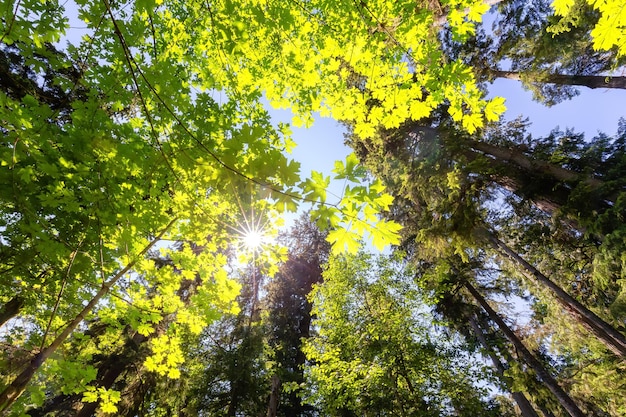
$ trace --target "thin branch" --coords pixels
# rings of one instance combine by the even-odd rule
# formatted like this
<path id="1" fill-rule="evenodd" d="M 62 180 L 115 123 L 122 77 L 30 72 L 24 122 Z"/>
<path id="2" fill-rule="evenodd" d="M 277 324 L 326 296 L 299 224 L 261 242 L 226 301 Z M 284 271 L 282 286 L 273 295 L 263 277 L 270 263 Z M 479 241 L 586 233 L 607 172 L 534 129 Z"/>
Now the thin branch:
<path id="1" fill-rule="evenodd" d="M 15 5 L 15 7 L 13 11 L 11 20 L 6 30 L 2 35 L 0 39 L 0 43 L 4 41 L 5 37 L 11 32 L 12 28 L 13 25 L 17 17 L 17 15 L 19 8 L 21 4 L 21 0 L 18 0 Z"/>

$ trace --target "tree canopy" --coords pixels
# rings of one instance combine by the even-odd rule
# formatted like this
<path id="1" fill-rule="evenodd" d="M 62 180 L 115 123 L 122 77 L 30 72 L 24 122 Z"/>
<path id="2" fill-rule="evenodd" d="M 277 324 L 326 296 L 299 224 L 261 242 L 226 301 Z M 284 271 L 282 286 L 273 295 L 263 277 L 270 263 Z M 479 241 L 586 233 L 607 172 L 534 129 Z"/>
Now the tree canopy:
<path id="1" fill-rule="evenodd" d="M 491 5 L 481 0 L 401 1 L 150 0 L 58 1 L 17 0 L 0 7 L 0 275 L 0 412 L 10 416 L 79 415 L 389 415 L 531 415 L 624 415 L 624 378 L 625 339 L 624 120 L 615 136 L 600 134 L 591 140 L 568 130 L 533 138 L 524 121 L 503 122 L 504 97 L 486 98 L 493 77 L 519 77 L 548 106 L 573 96 L 574 86 L 624 88 L 623 80 L 612 72 L 623 66 L 625 13 L 620 1 L 555 1 L 552 9 L 542 0 L 521 6 L 514 0 L 503 2 L 492 10 L 493 31 L 480 24 Z M 331 117 L 349 127 L 347 141 L 355 151 L 330 172 L 303 173 L 289 154 L 295 144 L 288 124 L 273 122 L 267 105 L 293 111 L 293 125 L 309 127 L 317 116 Z M 525 299 L 534 316 L 525 330 L 505 322 L 506 309 L 491 307 L 509 295 Z M 309 220 L 298 222 L 291 235 L 275 242 L 283 214 L 309 208 Z M 393 256 L 374 259 L 360 251 L 364 235 L 378 250 L 394 244 Z M 331 178 L 344 183 L 340 200 L 327 198 Z M 495 370 L 482 365 L 489 356 Z"/>

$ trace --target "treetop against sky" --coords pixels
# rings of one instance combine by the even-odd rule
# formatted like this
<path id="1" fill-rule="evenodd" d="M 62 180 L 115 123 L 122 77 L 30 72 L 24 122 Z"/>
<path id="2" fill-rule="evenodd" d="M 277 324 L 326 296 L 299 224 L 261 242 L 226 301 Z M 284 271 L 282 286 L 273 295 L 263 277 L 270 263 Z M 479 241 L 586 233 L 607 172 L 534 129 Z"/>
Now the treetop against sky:
<path id="1" fill-rule="evenodd" d="M 451 2 L 443 9 L 416 8 L 413 2 L 374 2 L 366 5 L 349 2 L 314 2 L 285 4 L 281 2 L 235 2 L 198 3 L 174 2 L 96 3 L 79 1 L 67 11 L 63 5 L 27 1 L 6 10 L 4 43 L 19 42 L 24 52 L 33 53 L 47 42 L 58 41 L 66 32 L 70 15 L 77 15 L 87 34 L 80 40 L 70 39 L 67 61 L 55 65 L 76 65 L 83 73 L 79 84 L 88 83 L 106 92 L 106 84 L 121 86 L 117 93 L 99 97 L 132 129 L 143 128 L 155 145 L 165 139 L 170 147 L 179 140 L 196 145 L 204 155 L 195 157 L 197 166 L 212 160 L 218 167 L 269 188 L 284 208 L 295 209 L 295 197 L 314 199 L 325 198 L 326 177 L 318 174 L 301 183 L 302 191 L 296 192 L 298 163 L 289 162 L 278 152 L 258 158 L 251 157 L 254 150 L 260 150 L 267 117 L 257 103 L 262 93 L 275 106 L 292 108 L 294 125 L 310 125 L 312 110 L 354 124 L 360 135 L 371 136 L 377 126 L 395 127 L 407 119 L 420 119 L 444 101 L 450 102 L 450 113 L 470 131 L 483 124 L 483 114 L 492 121 L 504 110 L 501 99 L 483 100 L 470 70 L 459 62 L 448 62 L 440 49 L 434 20 L 448 15 L 451 31 L 458 37 L 467 36 L 488 7 L 481 2 Z M 359 186 L 347 189 L 340 207 L 322 206 L 316 214 L 333 227 L 342 219 L 359 227 L 354 231 L 361 233 L 374 218 L 370 209 L 365 223 L 355 219 L 355 215 L 364 213 L 357 199 L 369 198 L 374 206 L 381 203 L 365 195 L 366 190 Z M 274 150 L 288 150 L 293 146 L 288 131 L 280 127 L 270 145 Z M 382 221 L 373 231 L 379 246 L 393 237 L 393 233 Z M 206 122 L 216 118 L 221 129 L 234 128 L 238 133 L 225 133 L 230 141 L 226 144 Z M 244 149 L 248 153 L 247 168 L 232 153 Z M 345 233 L 336 237 L 347 245 L 357 235 Z M 218 91 L 228 102 L 217 105 L 215 95 Z M 253 130 L 237 127 L 252 120 L 255 126 Z M 171 134 L 177 130 L 180 139 Z"/>
<path id="2" fill-rule="evenodd" d="M 43 2 L 36 0 L 5 1 L 0 12 L 0 115 L 3 146 L 0 150 L 0 203 L 3 273 L 0 297 L 3 305 L 13 305 L 24 326 L 16 326 L 11 336 L 16 346 L 2 358 L 15 365 L 3 379 L 0 408 L 19 414 L 31 405 L 41 406 L 49 389 L 98 403 L 103 411 L 113 413 L 120 398 L 110 386 L 89 386 L 94 377 L 93 359 L 103 352 L 114 354 L 131 331 L 132 342 L 151 347 L 142 364 L 157 375 L 179 377 L 184 338 L 196 336 L 219 315 L 238 310 L 234 300 L 240 288 L 226 273 L 234 241 L 250 213 L 295 211 L 303 203 L 310 204 L 318 226 L 329 229 L 328 239 L 337 251 L 356 252 L 365 233 L 378 248 L 400 242 L 400 224 L 378 216 L 392 207 L 393 200 L 380 179 L 373 179 L 354 154 L 334 163 L 333 177 L 345 181 L 340 202 L 327 203 L 329 175 L 314 171 L 306 177 L 288 154 L 294 144 L 287 124 L 273 125 L 263 100 L 276 107 L 292 109 L 295 126 L 310 126 L 313 112 L 347 123 L 361 140 L 380 141 L 377 132 L 427 118 L 441 108 L 467 133 L 477 132 L 487 121 L 496 121 L 505 109 L 503 98 L 486 99 L 471 67 L 443 50 L 440 36 L 444 30 L 457 42 L 467 40 L 489 5 L 478 0 L 454 0 L 417 4 L 413 1 L 224 1 L 209 2 L 176 0 Z M 76 15 L 86 34 L 62 47 L 53 46 L 67 34 L 69 18 Z M 273 252 L 255 261 L 272 273 L 285 252 Z M 619 35 L 599 41 L 598 47 L 621 47 Z M 610 14 L 612 2 L 597 3 L 603 16 Z M 567 5 L 558 10 L 571 17 L 577 9 Z M 171 243 L 160 252 L 154 249 L 165 241 Z M 604 24 L 596 34 L 609 31 Z M 624 31 L 619 21 L 614 32 Z"/>

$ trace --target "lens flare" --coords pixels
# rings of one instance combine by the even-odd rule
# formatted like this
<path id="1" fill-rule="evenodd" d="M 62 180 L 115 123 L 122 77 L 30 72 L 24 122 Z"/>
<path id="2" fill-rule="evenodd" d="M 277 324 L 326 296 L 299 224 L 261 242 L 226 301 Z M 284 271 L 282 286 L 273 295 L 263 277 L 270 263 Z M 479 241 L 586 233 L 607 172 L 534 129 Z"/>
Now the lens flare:
<path id="1" fill-rule="evenodd" d="M 257 230 L 247 230 L 243 235 L 241 240 L 244 246 L 249 250 L 253 251 L 258 249 L 262 246 L 264 239 L 262 232 Z"/>
<path id="2" fill-rule="evenodd" d="M 240 254 L 246 256 L 254 256 L 259 255 L 274 244 L 276 230 L 275 229 L 275 220 L 271 213 L 264 212 L 260 213 L 251 210 L 248 212 L 242 211 L 242 218 L 240 218 L 238 224 L 230 227 L 237 238 L 237 249 Z"/>
<path id="3" fill-rule="evenodd" d="M 273 256 L 278 229 L 283 224 L 280 214 L 271 209 L 271 205 L 268 201 L 263 199 L 259 192 L 255 192 L 252 184 L 249 195 L 233 188 L 233 194 L 238 206 L 238 210 L 234 210 L 230 213 L 229 220 L 225 225 L 231 232 L 233 247 L 236 251 L 239 262 L 264 262 L 264 258 L 269 258 Z"/>

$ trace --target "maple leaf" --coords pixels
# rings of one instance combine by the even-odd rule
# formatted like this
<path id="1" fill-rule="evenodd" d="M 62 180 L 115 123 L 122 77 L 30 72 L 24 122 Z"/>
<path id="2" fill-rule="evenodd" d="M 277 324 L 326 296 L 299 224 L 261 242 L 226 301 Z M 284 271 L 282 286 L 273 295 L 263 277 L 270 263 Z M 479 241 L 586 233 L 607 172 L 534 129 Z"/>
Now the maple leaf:
<path id="1" fill-rule="evenodd" d="M 346 252 L 352 254 L 357 253 L 361 245 L 360 240 L 360 236 L 346 228 L 339 228 L 333 230 L 329 232 L 327 239 L 329 243 L 333 245 L 332 249 L 333 253 L 341 253 Z"/>

